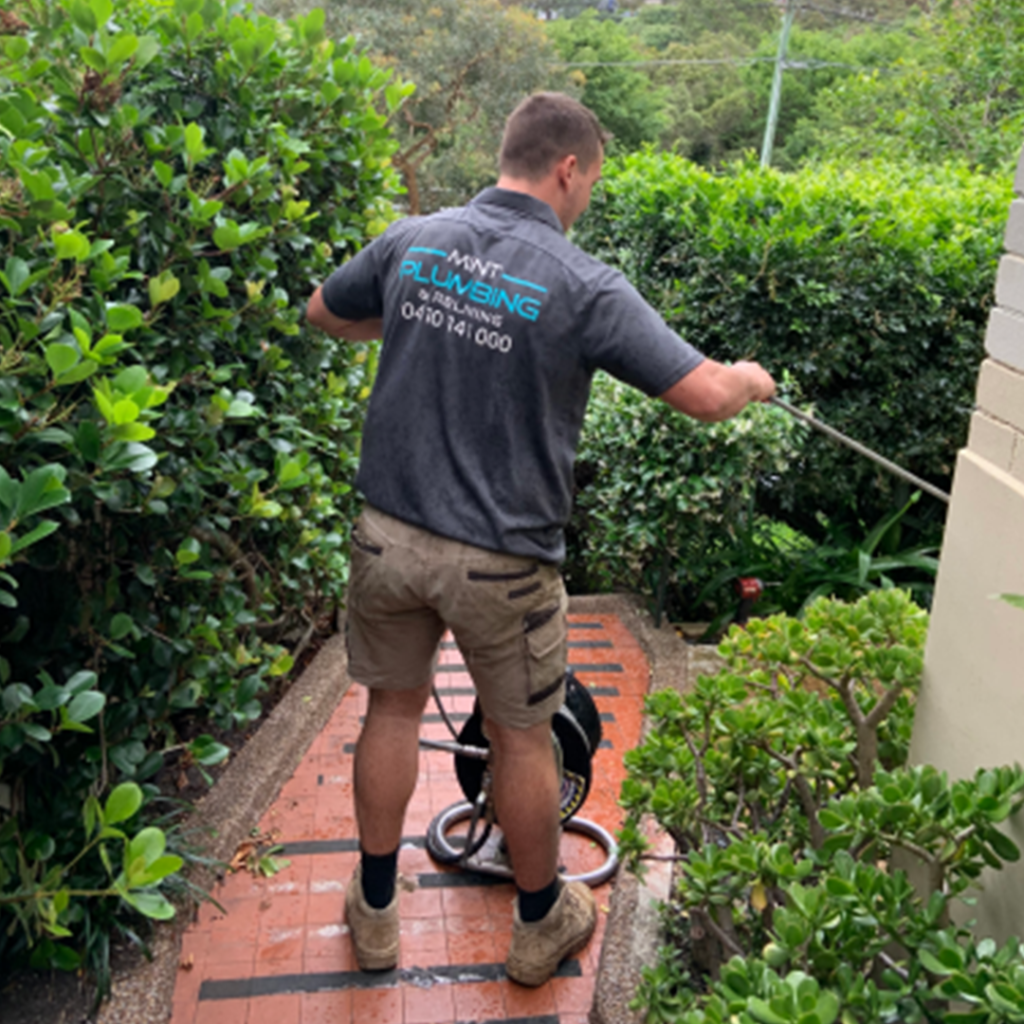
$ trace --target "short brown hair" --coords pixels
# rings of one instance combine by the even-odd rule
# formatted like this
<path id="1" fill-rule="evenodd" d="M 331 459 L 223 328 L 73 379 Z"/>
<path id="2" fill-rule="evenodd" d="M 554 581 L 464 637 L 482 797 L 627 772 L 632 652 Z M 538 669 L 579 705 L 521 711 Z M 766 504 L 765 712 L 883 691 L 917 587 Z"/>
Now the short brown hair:
<path id="1" fill-rule="evenodd" d="M 521 101 L 506 122 L 499 158 L 500 173 L 513 177 L 536 181 L 545 176 L 558 161 L 569 155 L 575 155 L 581 167 L 586 170 L 601 155 L 604 145 L 611 136 L 602 127 L 593 112 L 573 98 L 558 92 L 538 92 Z"/>

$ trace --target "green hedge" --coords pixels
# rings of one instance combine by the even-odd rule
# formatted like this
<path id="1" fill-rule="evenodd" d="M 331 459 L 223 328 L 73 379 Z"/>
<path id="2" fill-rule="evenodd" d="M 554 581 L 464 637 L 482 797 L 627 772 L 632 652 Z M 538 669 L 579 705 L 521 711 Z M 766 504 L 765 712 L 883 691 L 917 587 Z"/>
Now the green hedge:
<path id="1" fill-rule="evenodd" d="M 75 967 L 83 951 L 101 959 L 114 899 L 84 907 L 62 896 L 40 908 L 24 895 L 71 884 L 96 888 L 108 875 L 97 850 L 79 862 L 70 883 L 62 868 L 82 844 L 82 800 L 122 780 L 151 781 L 170 757 L 179 765 L 214 763 L 228 751 L 205 735 L 182 746 L 180 728 L 189 719 L 243 727 L 260 714 L 260 694 L 291 670 L 295 645 L 328 617 L 345 583 L 349 493 L 373 351 L 305 331 L 303 306 L 316 282 L 387 223 L 398 188 L 386 118 L 409 92 L 344 41 L 336 45 L 324 37 L 322 11 L 285 24 L 215 0 L 75 0 L 51 5 L 26 1 L 7 6 L 0 48 L 0 529 L 0 680 L 0 963 L 14 965 L 21 950 L 35 945 L 35 964 Z M 89 836 L 98 819 L 93 804 L 85 819 Z M 25 927 L 7 929 L 15 912 Z"/>
<path id="2" fill-rule="evenodd" d="M 965 438 L 1013 183 L 954 168 L 881 165 L 821 166 L 789 175 L 743 164 L 715 176 L 677 157 L 646 153 L 610 162 L 589 212 L 577 228 L 577 240 L 587 250 L 622 269 L 672 325 L 707 354 L 722 360 L 757 358 L 776 374 L 789 370 L 801 396 L 828 423 L 947 490 L 957 450 Z M 907 487 L 870 462 L 816 435 L 808 440 L 803 459 L 772 488 L 772 504 L 803 529 L 815 530 L 817 512 L 869 526 L 906 499 Z M 918 506 L 940 520 L 943 507 L 930 499 Z"/>
<path id="3" fill-rule="evenodd" d="M 577 490 L 573 518 L 567 533 L 567 558 L 564 569 L 568 587 L 575 593 L 590 593 L 622 588 L 646 594 L 659 619 L 663 611 L 677 621 L 704 612 L 714 615 L 730 610 L 735 603 L 730 584 L 743 559 L 750 557 L 755 492 L 759 480 L 786 473 L 797 457 L 807 428 L 781 410 L 761 403 L 722 423 L 702 424 L 602 374 L 595 381 L 577 460 Z M 703 593 L 710 582 L 724 576 L 712 593 Z"/>

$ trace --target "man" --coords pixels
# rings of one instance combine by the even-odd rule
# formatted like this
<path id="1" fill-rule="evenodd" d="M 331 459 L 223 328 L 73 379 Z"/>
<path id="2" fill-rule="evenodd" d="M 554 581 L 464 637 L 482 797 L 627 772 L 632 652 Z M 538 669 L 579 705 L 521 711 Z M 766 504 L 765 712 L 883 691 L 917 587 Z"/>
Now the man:
<path id="1" fill-rule="evenodd" d="M 450 627 L 475 683 L 491 745 L 494 797 L 518 891 L 506 973 L 523 985 L 543 985 L 563 959 L 587 945 L 597 917 L 588 887 L 558 879 L 559 787 L 550 722 L 562 701 L 566 663 L 565 591 L 556 565 L 564 558 L 563 528 L 570 514 L 573 462 L 593 373 L 600 368 L 702 421 L 722 420 L 775 393 L 772 378 L 754 362 L 728 366 L 706 359 L 672 332 L 621 275 L 581 252 L 563 236 L 587 207 L 601 169 L 606 136 L 591 111 L 563 94 L 540 93 L 523 100 L 507 121 L 501 149 L 499 181 L 464 207 L 402 220 L 333 274 L 309 301 L 308 320 L 335 336 L 352 340 L 384 339 L 365 426 L 357 485 L 368 504 L 354 531 L 347 627 L 350 675 L 370 689 L 369 708 L 355 757 L 355 798 L 362 859 L 346 895 L 346 914 L 359 965 L 364 970 L 392 968 L 398 961 L 399 925 L 396 867 L 405 809 L 417 781 L 419 727 L 442 633 Z"/>

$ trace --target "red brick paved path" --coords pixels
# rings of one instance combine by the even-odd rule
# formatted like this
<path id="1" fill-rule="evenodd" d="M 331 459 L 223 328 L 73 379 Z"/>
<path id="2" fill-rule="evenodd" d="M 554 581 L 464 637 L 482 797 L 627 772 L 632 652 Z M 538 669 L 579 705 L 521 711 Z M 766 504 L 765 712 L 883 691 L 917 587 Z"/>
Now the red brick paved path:
<path id="1" fill-rule="evenodd" d="M 525 1024 L 584 1024 L 591 1005 L 611 882 L 594 890 L 601 912 L 595 937 L 585 951 L 563 965 L 556 978 L 532 991 L 508 981 L 502 969 L 510 940 L 513 884 L 436 866 L 424 848 L 423 837 L 434 815 L 463 798 L 456 779 L 452 754 L 421 751 L 420 778 L 407 817 L 398 870 L 417 887 L 401 893 L 401 957 L 398 971 L 367 975 L 357 970 L 342 915 L 344 891 L 357 860 L 351 777 L 352 753 L 366 703 L 365 690 L 352 686 L 259 826 L 283 843 L 290 865 L 269 879 L 242 872 L 230 875 L 213 894 L 226 913 L 207 903 L 185 936 L 175 991 L 172 1024 L 468 1024 L 507 1020 Z M 591 689 L 601 715 L 604 740 L 594 758 L 592 788 L 580 815 L 614 831 L 622 820 L 617 798 L 623 776 L 622 755 L 639 741 L 643 697 L 648 688 L 649 666 L 638 644 L 616 615 L 570 615 L 570 660 L 580 680 Z M 446 710 L 463 716 L 472 709 L 472 690 L 458 651 L 445 644 L 436 680 Z M 589 868 L 602 859 L 588 840 L 570 835 L 563 839 L 562 858 L 570 872 Z M 422 735 L 433 738 L 450 738 L 433 705 L 427 708 Z"/>

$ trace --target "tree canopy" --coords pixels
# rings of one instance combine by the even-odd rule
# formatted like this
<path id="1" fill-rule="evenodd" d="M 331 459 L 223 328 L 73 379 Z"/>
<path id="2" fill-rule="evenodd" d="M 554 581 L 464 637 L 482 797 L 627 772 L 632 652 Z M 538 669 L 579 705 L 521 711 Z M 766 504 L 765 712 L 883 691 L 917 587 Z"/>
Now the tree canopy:
<path id="1" fill-rule="evenodd" d="M 390 122 L 400 147 L 393 160 L 406 181 L 409 211 L 418 213 L 461 202 L 495 179 L 497 151 L 505 118 L 524 95 L 551 87 L 573 92 L 573 83 L 556 66 L 557 54 L 539 19 L 515 5 L 504 6 L 496 0 L 368 0 L 325 3 L 314 0 L 265 0 L 264 6 L 282 15 L 324 6 L 327 32 L 338 39 L 353 33 L 383 67 L 397 70 L 417 87 Z"/>
<path id="2" fill-rule="evenodd" d="M 553 21 L 548 30 L 562 59 L 574 69 L 578 81 L 582 82 L 582 100 L 598 117 L 605 128 L 614 134 L 617 147 L 632 150 L 647 142 L 657 142 L 668 121 L 664 90 L 652 86 L 650 75 L 634 64 L 644 59 L 646 52 L 626 26 L 611 19 L 601 18 L 593 11 L 587 11 L 575 18 Z"/>

